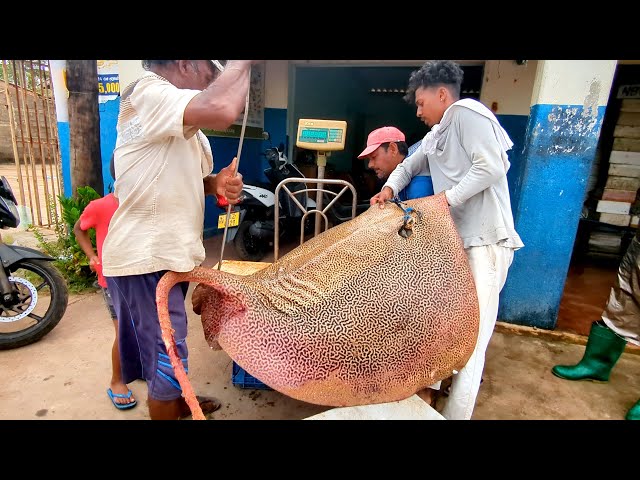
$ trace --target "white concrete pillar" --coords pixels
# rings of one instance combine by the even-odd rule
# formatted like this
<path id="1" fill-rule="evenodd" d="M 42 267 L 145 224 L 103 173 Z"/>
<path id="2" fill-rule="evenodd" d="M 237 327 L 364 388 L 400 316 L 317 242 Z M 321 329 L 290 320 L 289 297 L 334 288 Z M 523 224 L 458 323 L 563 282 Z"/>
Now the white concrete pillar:
<path id="1" fill-rule="evenodd" d="M 583 60 L 573 61 L 545 60 L 538 63 L 531 101 L 530 113 L 518 176 L 518 192 L 515 200 L 514 216 L 516 228 L 526 247 L 517 251 L 501 296 L 500 319 L 508 322 L 550 329 L 555 327 L 586 190 L 617 63 L 615 60 Z"/>

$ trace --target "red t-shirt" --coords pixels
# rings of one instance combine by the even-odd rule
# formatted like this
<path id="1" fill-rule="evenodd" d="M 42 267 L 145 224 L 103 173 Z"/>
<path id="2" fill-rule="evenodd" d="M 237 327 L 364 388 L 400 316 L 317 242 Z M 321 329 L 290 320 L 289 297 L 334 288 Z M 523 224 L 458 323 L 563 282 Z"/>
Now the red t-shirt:
<path id="1" fill-rule="evenodd" d="M 101 264 L 96 266 L 96 270 L 99 285 L 105 288 L 107 287 L 106 281 L 102 273 L 102 247 L 107 234 L 110 221 L 118 206 L 118 202 L 112 192 L 104 197 L 91 201 L 84 209 L 80 217 L 80 228 L 85 231 L 91 228 L 96 229 L 97 254 Z"/>

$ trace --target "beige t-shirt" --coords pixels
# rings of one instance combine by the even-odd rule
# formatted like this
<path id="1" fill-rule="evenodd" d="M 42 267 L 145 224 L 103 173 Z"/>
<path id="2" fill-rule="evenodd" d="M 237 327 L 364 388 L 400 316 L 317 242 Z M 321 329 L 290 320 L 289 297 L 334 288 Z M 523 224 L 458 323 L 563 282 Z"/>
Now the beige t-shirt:
<path id="1" fill-rule="evenodd" d="M 117 136 L 114 163 L 116 177 L 114 193 L 119 201 L 119 206 L 112 218 L 103 248 L 103 275 L 108 276 L 136 275 L 166 270 L 181 272 L 190 271 L 205 259 L 205 251 L 202 240 L 204 219 L 204 193 L 203 178 L 213 171 L 212 151 L 206 137 L 197 127 L 183 127 L 183 116 L 186 105 L 201 91 L 177 88 L 161 76 L 148 72 L 138 81 L 130 96 L 123 93 L 117 125 Z"/>

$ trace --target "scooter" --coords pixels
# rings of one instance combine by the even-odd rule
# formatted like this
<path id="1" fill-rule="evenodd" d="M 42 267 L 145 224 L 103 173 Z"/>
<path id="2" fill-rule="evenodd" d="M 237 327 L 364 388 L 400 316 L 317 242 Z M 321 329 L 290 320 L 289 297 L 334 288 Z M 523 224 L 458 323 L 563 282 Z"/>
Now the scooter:
<path id="1" fill-rule="evenodd" d="M 259 261 L 263 259 L 269 250 L 273 248 L 275 227 L 274 222 L 275 200 L 275 189 L 280 182 L 287 178 L 304 178 L 304 176 L 294 164 L 289 162 L 284 152 L 284 143 L 276 147 L 268 148 L 263 154 L 267 160 L 270 167 L 263 171 L 269 182 L 269 189 L 244 183 L 242 195 L 244 199 L 234 209 L 228 229 L 227 242 L 233 242 L 237 254 L 242 260 L 251 261 Z M 279 230 L 281 239 L 288 239 L 300 234 L 300 228 L 303 212 L 285 191 L 281 189 L 279 201 Z M 306 194 L 297 194 L 296 199 L 308 210 L 315 209 L 315 201 Z M 287 188 L 293 193 L 307 189 L 306 183 L 296 182 L 287 184 Z M 305 235 L 313 231 L 313 216 L 309 215 L 305 220 Z M 219 228 L 224 228 L 224 222 L 226 215 L 221 215 L 219 221 Z"/>
<path id="2" fill-rule="evenodd" d="M 0 236 L 0 331 L 0 350 L 12 349 L 30 344 L 39 340 L 52 330 L 62 319 L 68 304 L 68 290 L 65 280 L 59 272 L 51 263 L 55 259 L 32 248 L 5 244 Z M 0 176 L 0 229 L 17 228 L 20 222 L 16 199 L 6 177 Z"/>

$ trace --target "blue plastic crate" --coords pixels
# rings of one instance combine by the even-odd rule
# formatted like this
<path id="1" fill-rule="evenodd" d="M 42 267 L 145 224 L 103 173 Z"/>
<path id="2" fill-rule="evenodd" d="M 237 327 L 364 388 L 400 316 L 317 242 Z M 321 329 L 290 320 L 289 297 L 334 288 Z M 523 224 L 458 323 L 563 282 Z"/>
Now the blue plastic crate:
<path id="1" fill-rule="evenodd" d="M 252 376 L 239 366 L 237 363 L 233 362 L 232 367 L 232 381 L 233 385 L 237 386 L 244 389 L 250 389 L 273 390 L 273 389 L 256 378 Z"/>

